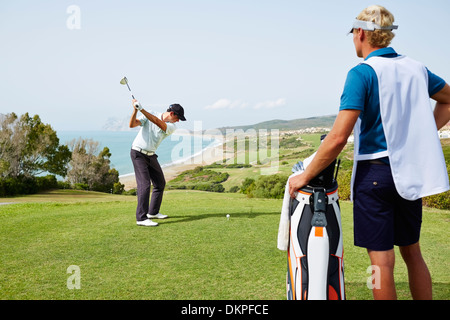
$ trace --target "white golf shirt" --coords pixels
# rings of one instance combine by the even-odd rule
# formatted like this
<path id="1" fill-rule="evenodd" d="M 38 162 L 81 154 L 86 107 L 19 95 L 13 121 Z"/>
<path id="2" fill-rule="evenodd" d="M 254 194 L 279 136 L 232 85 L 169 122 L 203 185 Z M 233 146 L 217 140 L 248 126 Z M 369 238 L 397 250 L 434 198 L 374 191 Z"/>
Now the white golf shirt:
<path id="1" fill-rule="evenodd" d="M 175 124 L 171 123 L 166 123 L 168 128 L 164 131 L 145 117 L 143 114 L 138 120 L 140 121 L 141 125 L 140 131 L 138 133 L 132 144 L 132 148 L 139 148 L 147 152 L 154 153 L 163 140 L 168 136 L 173 133 L 176 129 Z M 160 119 L 161 119 L 162 113 L 147 111 Z"/>

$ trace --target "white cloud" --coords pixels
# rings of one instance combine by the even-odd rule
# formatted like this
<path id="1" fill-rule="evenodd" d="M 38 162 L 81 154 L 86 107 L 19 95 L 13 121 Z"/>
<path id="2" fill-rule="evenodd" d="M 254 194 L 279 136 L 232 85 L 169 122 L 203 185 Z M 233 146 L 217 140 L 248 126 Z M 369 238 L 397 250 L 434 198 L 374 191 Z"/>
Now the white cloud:
<path id="1" fill-rule="evenodd" d="M 227 109 L 244 108 L 248 106 L 248 103 L 243 102 L 240 100 L 230 101 L 232 100 L 226 99 L 220 99 L 214 103 L 205 107 L 205 109 Z"/>
<path id="2" fill-rule="evenodd" d="M 240 100 L 235 100 L 237 101 L 233 101 L 230 106 L 230 109 L 239 108 L 246 108 L 248 105 L 248 103 L 243 102 Z"/>
<path id="3" fill-rule="evenodd" d="M 220 99 L 214 103 L 205 107 L 205 109 L 213 109 L 211 110 L 220 109 L 234 109 L 239 108 L 241 109 L 249 107 L 249 103 L 240 100 L 236 100 L 232 101 L 228 99 Z M 253 107 L 253 109 L 270 109 L 280 107 L 286 105 L 286 98 L 280 98 L 276 100 L 272 100 L 256 103 Z"/>
<path id="4" fill-rule="evenodd" d="M 271 101 L 267 101 L 258 103 L 254 106 L 254 109 L 270 109 L 284 106 L 285 104 L 286 106 L 286 99 L 284 98 L 279 98 L 279 99 Z"/>
<path id="5" fill-rule="evenodd" d="M 230 102 L 228 99 L 220 99 L 214 103 L 205 107 L 205 109 L 220 109 L 227 108 L 229 106 Z"/>

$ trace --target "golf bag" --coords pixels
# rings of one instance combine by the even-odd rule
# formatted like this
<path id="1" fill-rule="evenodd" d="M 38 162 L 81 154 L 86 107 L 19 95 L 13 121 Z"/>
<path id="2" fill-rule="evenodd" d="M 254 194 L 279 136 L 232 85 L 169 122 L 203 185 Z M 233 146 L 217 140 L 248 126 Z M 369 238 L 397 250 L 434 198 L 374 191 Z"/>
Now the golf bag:
<path id="1" fill-rule="evenodd" d="M 336 181 L 337 173 L 334 175 L 336 160 L 323 171 L 305 187 L 300 189 L 295 199 L 291 199 L 289 205 L 289 240 L 287 248 L 287 299 L 292 300 L 345 300 L 344 275 L 343 246 L 340 209 L 338 201 L 338 186 Z"/>

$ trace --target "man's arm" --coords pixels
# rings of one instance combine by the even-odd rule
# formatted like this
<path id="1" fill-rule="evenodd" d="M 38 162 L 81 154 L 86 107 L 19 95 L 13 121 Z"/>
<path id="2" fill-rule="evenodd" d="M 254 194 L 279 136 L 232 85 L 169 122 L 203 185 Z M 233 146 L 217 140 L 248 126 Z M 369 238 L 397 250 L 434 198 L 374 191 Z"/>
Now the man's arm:
<path id="1" fill-rule="evenodd" d="M 165 132 L 166 132 L 167 128 L 167 124 L 163 121 L 157 117 L 143 109 L 140 109 L 141 113 L 143 113 L 146 118 L 156 125 L 162 130 Z"/>
<path id="2" fill-rule="evenodd" d="M 130 119 L 129 126 L 131 128 L 133 128 L 141 125 L 141 121 L 136 118 L 138 110 L 133 107 L 133 112 Z"/>
<path id="3" fill-rule="evenodd" d="M 360 110 L 341 110 L 338 114 L 332 129 L 322 142 L 318 149 L 316 154 L 311 162 L 302 174 L 293 177 L 289 179 L 289 190 L 291 197 L 295 197 L 294 193 L 307 184 L 330 164 L 333 162 L 345 146 L 360 113 Z"/>
<path id="4" fill-rule="evenodd" d="M 450 86 L 446 83 L 444 87 L 438 92 L 431 97 L 433 99 L 437 102 L 434 111 L 434 115 L 436 123 L 438 130 L 442 128 L 446 124 L 450 121 Z"/>
<path id="5" fill-rule="evenodd" d="M 165 132 L 166 132 L 167 128 L 167 124 L 163 121 L 157 117 L 151 114 L 141 107 L 140 110 L 143 115 L 149 120 L 156 125 L 162 130 Z M 133 102 L 133 107 L 135 103 L 136 102 L 138 101 L 134 99 Z M 138 119 L 139 123 L 140 125 L 140 121 Z M 130 126 L 131 128 L 131 124 L 130 122 Z M 137 113 L 137 110 L 136 111 Z"/>

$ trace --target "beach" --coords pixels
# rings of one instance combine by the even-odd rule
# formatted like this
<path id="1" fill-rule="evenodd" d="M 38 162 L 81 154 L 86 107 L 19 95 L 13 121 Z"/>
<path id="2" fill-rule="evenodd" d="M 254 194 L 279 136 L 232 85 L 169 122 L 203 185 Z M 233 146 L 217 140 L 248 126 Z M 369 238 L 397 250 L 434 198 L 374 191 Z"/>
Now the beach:
<path id="1" fill-rule="evenodd" d="M 165 176 L 167 182 L 173 179 L 177 176 L 184 171 L 194 169 L 195 167 L 207 165 L 212 164 L 216 162 L 222 162 L 225 158 L 224 144 L 219 144 L 219 145 L 202 150 L 202 152 L 186 160 L 161 166 Z M 137 187 L 135 178 L 135 174 L 126 174 L 128 175 L 119 176 L 119 181 L 125 186 L 125 190 L 129 190 Z M 217 137 L 221 140 L 224 139 L 221 137 Z"/>

